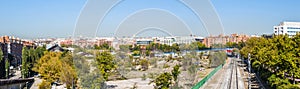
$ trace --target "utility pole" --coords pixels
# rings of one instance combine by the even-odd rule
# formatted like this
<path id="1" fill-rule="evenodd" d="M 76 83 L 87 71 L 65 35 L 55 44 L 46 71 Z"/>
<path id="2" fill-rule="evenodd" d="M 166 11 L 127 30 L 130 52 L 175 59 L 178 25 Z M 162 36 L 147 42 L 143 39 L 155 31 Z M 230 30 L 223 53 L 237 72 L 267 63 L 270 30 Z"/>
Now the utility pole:
<path id="1" fill-rule="evenodd" d="M 251 56 L 249 52 L 248 54 L 248 68 L 249 72 L 248 81 L 248 89 L 251 89 L 251 65 L 250 56 Z"/>

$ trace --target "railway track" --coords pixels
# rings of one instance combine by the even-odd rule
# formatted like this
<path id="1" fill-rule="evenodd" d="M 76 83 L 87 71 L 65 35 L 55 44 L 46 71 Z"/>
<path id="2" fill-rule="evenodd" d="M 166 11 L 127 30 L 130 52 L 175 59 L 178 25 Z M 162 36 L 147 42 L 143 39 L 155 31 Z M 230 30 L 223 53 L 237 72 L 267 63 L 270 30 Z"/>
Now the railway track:
<path id="1" fill-rule="evenodd" d="M 244 82 L 241 74 L 239 70 L 237 59 L 233 58 L 230 58 L 227 65 L 224 65 L 224 68 L 219 71 L 205 86 L 200 88 L 201 89 L 245 89 Z"/>
<path id="2" fill-rule="evenodd" d="M 237 67 L 236 62 L 233 58 L 232 60 L 231 63 L 232 61 L 231 71 L 230 84 L 228 88 L 229 89 L 239 89 L 238 82 L 238 78 Z"/>
<path id="3" fill-rule="evenodd" d="M 222 82 L 219 82 L 218 87 L 214 88 L 217 89 L 239 89 L 238 84 L 238 77 L 237 70 L 236 61 L 233 59 L 231 59 L 229 64 L 224 71 L 225 73 L 221 76 L 225 76 L 221 79 L 219 80 Z"/>

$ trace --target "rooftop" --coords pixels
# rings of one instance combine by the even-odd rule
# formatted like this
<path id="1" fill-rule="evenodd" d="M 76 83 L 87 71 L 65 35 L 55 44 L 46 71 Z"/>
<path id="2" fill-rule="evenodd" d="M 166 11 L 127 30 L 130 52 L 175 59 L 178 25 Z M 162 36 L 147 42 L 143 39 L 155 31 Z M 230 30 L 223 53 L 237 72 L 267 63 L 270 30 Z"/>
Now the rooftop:
<path id="1" fill-rule="evenodd" d="M 281 26 L 300 26 L 300 22 L 282 22 L 278 25 Z"/>

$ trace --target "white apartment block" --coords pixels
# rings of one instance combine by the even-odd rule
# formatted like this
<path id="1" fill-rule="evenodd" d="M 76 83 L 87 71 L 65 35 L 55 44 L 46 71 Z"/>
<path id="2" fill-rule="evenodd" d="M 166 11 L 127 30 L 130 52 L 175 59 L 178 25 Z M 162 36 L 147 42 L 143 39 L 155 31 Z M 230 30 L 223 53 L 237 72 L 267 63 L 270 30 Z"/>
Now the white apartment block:
<path id="1" fill-rule="evenodd" d="M 295 34 L 299 32 L 300 32 L 300 22 L 281 22 L 278 26 L 274 26 L 274 33 L 275 35 L 286 34 L 290 37 L 297 35 Z"/>
<path id="2" fill-rule="evenodd" d="M 172 37 L 153 37 L 152 40 L 153 38 L 155 43 L 165 44 L 171 46 L 171 45 L 176 43 L 177 44 L 191 44 L 191 43 L 196 41 L 196 39 L 205 39 L 202 37 L 198 37 L 184 36 L 176 36 Z"/>

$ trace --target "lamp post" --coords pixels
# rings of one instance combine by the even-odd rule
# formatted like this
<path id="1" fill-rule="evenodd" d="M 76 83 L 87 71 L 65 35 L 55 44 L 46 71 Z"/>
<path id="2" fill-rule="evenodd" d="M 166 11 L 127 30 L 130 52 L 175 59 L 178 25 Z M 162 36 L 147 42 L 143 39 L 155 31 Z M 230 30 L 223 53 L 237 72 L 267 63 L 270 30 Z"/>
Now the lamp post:
<path id="1" fill-rule="evenodd" d="M 249 52 L 248 54 L 248 68 L 249 72 L 248 81 L 248 89 L 251 89 L 251 65 L 250 56 L 251 56 Z"/>

